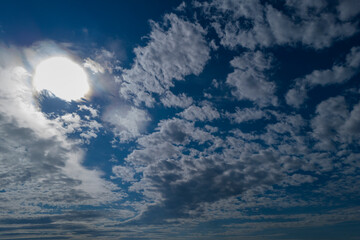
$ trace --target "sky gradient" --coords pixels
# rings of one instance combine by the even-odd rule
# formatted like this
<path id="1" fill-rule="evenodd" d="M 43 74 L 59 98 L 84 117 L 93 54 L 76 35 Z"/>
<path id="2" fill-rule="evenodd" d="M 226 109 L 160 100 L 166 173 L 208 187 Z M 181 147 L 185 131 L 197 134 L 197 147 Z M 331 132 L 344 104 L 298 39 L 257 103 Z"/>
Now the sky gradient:
<path id="1" fill-rule="evenodd" d="M 0 239 L 164 239 L 325 240 L 360 239 L 360 3 L 356 0 L 275 0 L 149 1 L 145 0 L 123 1 L 6 1 L 0 1 Z M 91 90 L 84 98 L 77 100 L 62 99 L 50 91 L 37 91 L 33 81 L 38 65 L 51 57 L 64 57 L 78 64 L 86 73 Z M 75 87 L 64 79 L 63 85 L 70 90 Z"/>

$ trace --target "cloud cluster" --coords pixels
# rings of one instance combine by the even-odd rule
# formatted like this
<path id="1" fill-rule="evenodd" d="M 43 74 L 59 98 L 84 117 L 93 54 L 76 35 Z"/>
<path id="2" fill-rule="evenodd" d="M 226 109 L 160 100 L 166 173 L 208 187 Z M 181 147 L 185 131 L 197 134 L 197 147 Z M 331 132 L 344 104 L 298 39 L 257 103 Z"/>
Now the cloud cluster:
<path id="1" fill-rule="evenodd" d="M 183 80 L 186 75 L 200 73 L 209 57 L 209 45 L 216 44 L 213 38 L 207 45 L 204 41 L 206 33 L 198 24 L 192 25 L 173 14 L 165 16 L 165 26 L 154 24 L 147 47 L 137 47 L 133 67 L 123 73 L 124 82 L 120 91 L 121 96 L 137 104 L 144 103 L 148 107 L 153 107 L 158 100 L 167 108 L 184 108 L 173 117 L 161 119 L 153 131 L 142 135 L 136 140 L 137 146 L 125 159 L 125 163 L 112 167 L 114 177 L 128 184 L 128 190 L 142 196 L 143 201 L 130 205 L 138 210 L 138 214 L 131 222 L 138 224 L 169 224 L 173 222 L 198 222 L 219 219 L 242 218 L 241 211 L 245 212 L 254 207 L 266 208 L 316 206 L 327 199 L 339 197 L 329 193 L 333 189 L 342 192 L 340 178 L 357 182 L 343 171 L 358 172 L 359 166 L 354 162 L 356 158 L 350 149 L 358 144 L 357 131 L 358 103 L 350 104 L 344 96 L 330 98 L 318 104 L 313 115 L 305 117 L 298 113 L 283 109 L 272 74 L 275 56 L 261 49 L 277 46 L 296 47 L 309 47 L 316 50 L 330 47 L 334 42 L 351 36 L 358 31 L 353 17 L 357 15 L 357 10 L 347 13 L 342 3 L 337 6 L 335 11 L 330 11 L 327 1 L 284 1 L 282 6 L 258 1 L 216 1 L 194 2 L 193 5 L 199 9 L 215 30 L 221 45 L 230 50 L 237 50 L 240 46 L 246 49 L 237 53 L 229 63 L 234 71 L 226 74 L 225 84 L 221 86 L 221 80 L 212 85 L 215 89 L 231 92 L 235 105 L 221 110 L 220 99 L 207 98 L 214 102 L 198 101 L 185 93 L 176 95 L 171 91 L 175 80 Z M 315 70 L 304 77 L 295 79 L 295 86 L 284 98 L 289 105 L 300 107 L 307 97 L 307 92 L 316 86 L 326 86 L 345 83 L 358 73 L 358 48 L 354 46 L 345 57 L 344 63 L 336 63 L 330 70 Z M 161 46 L 168 46 L 167 40 L 184 33 L 184 25 L 198 30 L 191 33 L 196 48 L 206 54 L 197 53 L 197 64 L 190 66 L 178 61 L 189 56 L 180 57 L 179 52 L 165 53 Z M 287 193 L 287 189 L 306 188 L 310 185 L 308 192 L 299 195 Z M 170 62 L 179 67 L 175 70 L 162 62 L 163 55 L 167 55 Z M 339 179 L 327 179 L 330 172 L 338 174 Z M 182 44 L 184 36 L 180 36 L 173 44 Z M 240 103 L 249 104 L 245 101 L 251 101 L 252 107 L 242 107 Z M 181 28 L 175 28 L 176 22 L 182 22 Z M 291 92 L 300 89 L 299 94 L 295 96 Z M 183 3 L 181 11 L 185 11 L 188 7 Z M 304 216 L 304 222 L 308 221 L 309 216 Z M 187 48 L 180 54 L 188 54 Z"/>
<path id="2" fill-rule="evenodd" d="M 70 134 L 79 133 L 80 137 L 82 138 L 84 143 L 88 143 L 89 144 L 91 139 L 97 137 L 97 134 L 103 126 L 97 120 L 93 119 L 88 115 L 81 116 L 76 113 L 68 113 L 58 117 L 53 121 L 58 121 L 62 126 L 66 134 Z M 84 105 L 79 106 L 79 110 L 86 110 L 90 111 L 92 118 L 97 117 L 97 113 L 95 109 Z"/>
<path id="3" fill-rule="evenodd" d="M 133 183 L 129 189 L 143 195 L 149 204 L 134 221 L 141 223 L 163 224 L 181 219 L 186 222 L 189 218 L 201 221 L 213 220 L 217 216 L 221 218 L 243 218 L 237 211 L 246 211 L 251 205 L 258 204 L 264 207 L 273 204 L 291 207 L 321 204 L 320 200 L 312 199 L 299 203 L 298 196 L 293 196 L 281 203 L 275 204 L 273 197 L 280 197 L 273 186 L 278 186 L 284 189 L 311 184 L 317 185 L 319 177 L 331 171 L 340 172 L 345 165 L 352 166 L 354 172 L 359 170 L 350 159 L 344 166 L 334 164 L 335 158 L 327 152 L 329 148 L 323 148 L 331 142 L 341 142 L 342 147 L 330 149 L 334 152 L 348 148 L 352 141 L 358 141 L 356 132 L 358 109 L 358 105 L 353 105 L 353 110 L 349 111 L 343 97 L 336 97 L 319 104 L 316 111 L 317 115 L 309 122 L 298 114 L 290 115 L 275 111 L 266 111 L 251 109 L 238 110 L 233 115 L 227 114 L 228 120 L 242 122 L 265 117 L 269 121 L 264 130 L 245 133 L 238 129 L 233 129 L 230 134 L 221 136 L 217 130 L 209 132 L 207 127 L 194 127 L 194 118 L 164 120 L 160 122 L 156 131 L 138 139 L 139 146 L 126 159 L 127 164 L 141 174 L 140 180 L 134 180 L 134 171 L 129 175 L 122 165 L 113 170 L 114 174 Z M 191 117 L 197 112 L 198 116 L 202 116 L 202 108 L 193 106 Z M 342 153 L 344 158 L 352 156 L 350 151 Z M 323 187 L 323 191 L 331 191 L 335 186 Z M 323 193 L 318 196 L 324 198 L 335 196 Z M 205 116 L 196 121 L 210 121 Z M 266 197 L 272 190 L 274 195 Z M 332 180 L 337 187 L 339 182 Z M 232 209 L 225 212 L 226 206 Z M 314 148 L 312 142 L 318 142 Z M 350 135 L 349 129 L 355 132 Z M 307 133 L 308 128 L 314 129 Z M 345 137 L 353 136 L 351 140 Z"/>
<path id="4" fill-rule="evenodd" d="M 122 75 L 123 81 L 120 90 L 121 97 L 131 100 L 137 105 L 144 103 L 148 107 L 154 106 L 155 102 L 155 96 L 160 96 L 164 99 L 167 91 L 170 87 L 174 86 L 174 80 L 184 80 L 185 76 L 192 74 L 196 75 L 200 74 L 209 58 L 209 49 L 203 35 L 207 32 L 198 24 L 189 22 L 181 18 L 174 14 L 167 14 L 164 18 L 164 23 L 160 24 L 155 22 L 151 22 L 152 30 L 149 36 L 149 40 L 146 46 L 142 47 L 138 47 L 134 49 L 136 57 L 133 65 L 131 69 L 125 69 Z M 164 101 L 166 105 L 171 106 L 172 102 L 171 100 Z"/>
<path id="5" fill-rule="evenodd" d="M 175 13 L 167 13 L 159 22 L 151 21 L 151 32 L 146 38 L 146 43 L 133 49 L 135 56 L 130 68 L 119 68 L 116 53 L 101 47 L 92 55 L 83 57 L 84 67 L 93 73 L 91 79 L 93 85 L 106 83 L 107 87 L 96 93 L 94 99 L 80 103 L 68 103 L 67 108 L 49 113 L 42 112 L 41 103 L 31 89 L 31 69 L 43 58 L 63 49 L 53 42 L 44 50 L 42 43 L 25 48 L 0 45 L 0 226 L 0 238 L 9 236 L 68 239 L 207 239 L 211 237 L 225 239 L 242 238 L 267 239 L 279 237 L 266 235 L 271 231 L 286 232 L 287 228 L 296 232 L 301 227 L 320 227 L 352 221 L 359 223 L 360 171 L 360 117 L 359 86 L 354 79 L 359 76 L 360 50 L 359 46 L 342 46 L 349 51 L 336 57 L 337 61 L 326 69 L 313 68 L 308 72 L 294 77 L 294 82 L 282 78 L 277 60 L 282 50 L 305 49 L 313 54 L 325 51 L 335 43 L 358 33 L 358 15 L 360 10 L 353 0 L 339 1 L 333 4 L 327 1 L 294 1 L 214 0 L 180 4 Z M 312 100 L 310 90 L 336 86 L 342 87 Z M 191 74 L 193 82 L 199 79 L 199 85 L 186 81 Z M 191 87 L 204 94 L 196 95 Z M 99 168 L 87 168 L 93 164 Z"/>
<path id="6" fill-rule="evenodd" d="M 260 1 L 239 1 L 233 0 L 225 1 L 215 0 L 210 2 L 195 2 L 195 6 L 200 8 L 207 17 L 212 21 L 212 25 L 216 31 L 220 39 L 220 43 L 224 46 L 233 49 L 239 46 L 251 49 L 259 47 L 270 47 L 276 45 L 289 45 L 293 46 L 299 43 L 303 45 L 318 49 L 329 47 L 334 42 L 345 38 L 351 36 L 358 31 L 356 22 L 349 21 L 358 14 L 360 10 L 356 7 L 350 9 L 351 1 L 342 1 L 337 7 L 337 12 L 331 11 L 327 1 L 303 1 L 299 2 L 290 0 L 280 3 L 282 10 L 272 5 L 271 1 L 264 4 Z"/>

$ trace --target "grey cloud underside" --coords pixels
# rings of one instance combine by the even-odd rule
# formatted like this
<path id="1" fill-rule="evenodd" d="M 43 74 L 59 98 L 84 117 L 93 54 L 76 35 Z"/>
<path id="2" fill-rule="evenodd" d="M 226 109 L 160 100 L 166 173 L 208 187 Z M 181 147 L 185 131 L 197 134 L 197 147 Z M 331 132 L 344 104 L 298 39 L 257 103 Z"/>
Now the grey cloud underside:
<path id="1" fill-rule="evenodd" d="M 26 229 L 27 225 L 23 226 L 21 224 L 29 224 L 29 229 L 36 229 L 40 232 L 38 223 L 44 223 L 42 219 L 47 217 L 34 218 L 34 215 L 53 217 L 59 210 L 88 204 L 97 205 L 110 200 L 112 201 L 119 198 L 122 194 L 109 195 L 106 191 L 102 192 L 103 198 L 96 194 L 87 192 L 82 186 L 84 179 L 69 176 L 64 170 L 69 159 L 73 157 L 68 152 L 73 150 L 63 147 L 63 143 L 55 138 L 41 138 L 30 128 L 21 127 L 15 122 L 10 120 L 2 115 L 0 115 L 1 122 L 0 126 L 1 138 L 0 175 L 1 179 L 0 188 L 0 205 L 2 210 L 2 223 L 7 230 L 11 230 L 11 226 L 7 225 L 13 221 L 21 226 L 15 226 L 15 230 Z M 66 227 L 60 220 L 58 224 L 52 225 L 43 227 L 53 229 L 57 225 L 62 228 Z M 48 210 L 44 211 L 41 206 L 48 206 Z M 110 186 L 107 188 L 115 190 L 115 186 Z M 69 224 L 68 228 L 74 230 L 76 227 L 71 228 Z M 75 218 L 69 218 L 68 221 L 72 220 Z M 85 230 L 90 230 L 86 226 Z M 61 214 L 60 217 L 66 217 Z M 79 150 L 73 149 L 75 152 Z"/>
<path id="2" fill-rule="evenodd" d="M 341 173 L 343 168 L 351 167 L 354 174 L 360 170 L 350 161 L 334 165 L 336 158 L 332 155 L 342 149 L 344 145 L 323 151 L 314 151 L 309 143 L 313 141 L 318 141 L 319 146 L 325 141 L 338 141 L 337 136 L 331 135 L 324 136 L 318 128 L 324 126 L 324 121 L 318 126 L 319 120 L 324 114 L 321 109 L 328 102 L 323 102 L 318 107 L 318 114 L 310 125 L 300 115 L 288 116 L 274 112 L 277 122 L 267 125 L 265 134 L 245 134 L 236 129 L 224 139 L 197 129 L 188 121 L 177 119 L 172 119 L 161 123 L 157 132 L 153 133 L 138 140 L 141 148 L 129 155 L 126 161 L 137 169 L 141 169 L 143 176 L 141 180 L 133 184 L 129 190 L 141 192 L 156 205 L 151 205 L 137 218 L 136 223 L 152 223 L 163 224 L 170 220 L 192 218 L 204 215 L 212 205 L 220 201 L 226 201 L 235 198 L 239 204 L 244 204 L 243 197 L 254 191 L 263 193 L 267 191 L 272 191 L 274 185 L 285 187 L 296 186 L 316 182 L 319 176 L 325 176 L 330 171 L 338 172 L 340 178 L 334 181 L 332 186 L 319 186 L 321 192 L 328 195 L 319 194 L 318 198 L 340 197 L 332 189 L 339 184 L 341 178 L 350 180 L 351 176 Z M 333 119 L 340 115 L 330 108 L 328 115 L 324 116 L 330 122 L 337 126 Z M 302 130 L 312 126 L 314 138 L 310 136 Z M 348 158 L 352 156 L 350 151 L 340 157 Z M 351 114 L 358 114 L 357 104 Z M 350 125 L 354 126 L 354 120 L 350 120 Z M 315 202 L 303 204 L 316 204 L 317 200 L 311 200 Z M 235 217 L 236 213 L 229 216 Z M 202 151 L 197 150 L 200 146 Z"/>

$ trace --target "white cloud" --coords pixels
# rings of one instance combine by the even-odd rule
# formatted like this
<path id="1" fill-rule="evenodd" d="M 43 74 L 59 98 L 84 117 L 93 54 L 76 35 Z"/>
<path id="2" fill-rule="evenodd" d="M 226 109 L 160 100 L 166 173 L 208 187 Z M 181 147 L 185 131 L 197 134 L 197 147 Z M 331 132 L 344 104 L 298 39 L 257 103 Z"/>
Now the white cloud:
<path id="1" fill-rule="evenodd" d="M 277 98 L 274 94 L 276 85 L 272 82 L 268 81 L 266 76 L 264 72 L 270 68 L 271 62 L 271 57 L 265 55 L 259 51 L 254 52 L 245 52 L 241 57 L 236 57 L 230 62 L 231 66 L 235 69 L 233 73 L 228 74 L 227 78 L 226 83 L 232 87 L 235 87 L 232 93 L 238 100 L 247 99 L 253 101 L 260 106 L 273 105 L 277 105 Z"/>
<path id="2" fill-rule="evenodd" d="M 134 50 L 136 56 L 132 68 L 123 71 L 123 81 L 120 90 L 120 96 L 126 99 L 133 100 L 136 105 L 143 103 L 150 108 L 155 104 L 154 94 L 163 95 L 170 87 L 174 86 L 174 80 L 183 80 L 186 75 L 194 74 L 197 75 L 201 73 L 209 57 L 209 48 L 204 38 L 205 30 L 198 24 L 194 24 L 184 20 L 173 14 L 165 15 L 163 24 L 152 22 L 152 31 L 149 36 L 149 41 L 145 47 L 138 47 Z"/>
<path id="3" fill-rule="evenodd" d="M 296 174 L 292 174 L 290 178 L 285 181 L 284 184 L 288 184 L 293 186 L 297 186 L 301 185 L 305 183 L 311 183 L 317 180 L 317 178 L 310 175 Z"/>
<path id="4" fill-rule="evenodd" d="M 202 8 L 205 15 L 212 21 L 212 25 L 221 39 L 221 44 L 232 49 L 238 46 L 253 49 L 257 47 L 269 47 L 275 45 L 294 45 L 298 43 L 318 49 L 329 47 L 333 42 L 354 35 L 358 30 L 355 23 L 338 21 L 337 16 L 342 20 L 348 20 L 359 12 L 358 7 L 355 7 L 349 11 L 350 2 L 341 3 L 338 7 L 340 15 L 338 16 L 329 10 L 326 1 L 295 1 L 289 0 L 285 2 L 285 6 L 291 15 L 286 14 L 280 11 L 268 3 L 263 5 L 258 1 L 221 1 L 215 0 L 208 3 L 200 3 L 196 2 L 195 6 Z"/>
<path id="5" fill-rule="evenodd" d="M 267 18 L 271 32 L 275 38 L 275 42 L 280 45 L 285 44 L 294 44 L 298 42 L 319 49 L 329 47 L 335 40 L 350 36 L 357 32 L 357 28 L 352 23 L 338 23 L 336 18 L 337 17 L 330 13 L 324 13 L 317 15 L 308 15 L 304 20 L 299 23 L 295 23 L 295 21 L 276 9 L 270 6 L 268 6 L 266 10 Z M 321 32 L 317 31 L 322 28 Z"/>
<path id="6" fill-rule="evenodd" d="M 340 132 L 342 136 L 343 141 L 351 143 L 351 142 L 355 141 L 355 143 L 360 144 L 360 103 L 359 103 L 355 105 L 350 113 L 349 117 L 346 120 L 343 126 L 341 126 Z"/>
<path id="7" fill-rule="evenodd" d="M 83 117 L 80 117 L 80 115 L 76 113 L 69 113 L 59 116 L 52 121 L 56 121 L 61 124 L 65 133 L 67 134 L 72 133 L 80 133 L 80 137 L 82 137 L 83 141 L 88 144 L 90 143 L 91 138 L 96 138 L 99 131 L 103 126 L 97 121 L 93 119 L 88 115 L 83 115 Z M 97 116 L 97 112 L 95 111 L 90 111 L 91 114 Z M 82 105 L 82 108 L 80 105 L 79 110 L 85 109 L 86 105 Z M 89 110 L 95 110 L 89 107 L 88 106 Z"/>
<path id="8" fill-rule="evenodd" d="M 105 71 L 104 66 L 103 68 L 100 64 L 89 58 L 87 58 L 84 60 L 84 64 L 83 64 L 85 68 L 89 68 L 93 73 L 104 73 Z"/>
<path id="9" fill-rule="evenodd" d="M 211 14 L 211 12 L 212 8 L 216 8 L 219 12 L 226 13 L 230 13 L 230 16 L 235 19 L 243 17 L 244 18 L 250 19 L 254 19 L 261 18 L 261 11 L 262 7 L 259 0 L 247 0 L 243 1 L 231 0 L 224 1 L 220 0 L 215 0 L 210 2 L 201 2 L 195 1 L 194 3 L 195 7 L 202 7 L 206 14 Z M 216 19 L 218 16 L 213 15 L 212 17 Z"/>
<path id="10" fill-rule="evenodd" d="M 299 108 L 304 102 L 307 97 L 307 90 L 306 85 L 299 85 L 294 88 L 290 89 L 287 93 L 285 97 L 286 101 L 287 104 L 297 108 Z"/>
<path id="11" fill-rule="evenodd" d="M 315 138 L 319 140 L 319 142 L 317 145 L 320 149 L 333 150 L 336 142 L 340 142 L 339 128 L 344 124 L 345 120 L 349 117 L 349 113 L 347 105 L 343 96 L 337 96 L 339 97 L 330 98 L 320 103 L 316 108 L 317 116 L 312 120 L 311 124 L 313 128 L 313 134 Z"/>
<path id="12" fill-rule="evenodd" d="M 120 61 L 116 59 L 115 52 L 107 50 L 103 48 L 100 49 L 96 49 L 96 50 L 93 55 L 93 59 L 89 57 L 85 59 L 84 60 L 84 67 L 89 68 L 94 74 L 99 73 L 104 74 L 106 70 L 110 75 L 115 70 L 121 69 L 118 65 Z"/>
<path id="13" fill-rule="evenodd" d="M 81 183 L 73 188 L 76 190 L 83 191 L 91 196 L 87 203 L 95 205 L 113 202 L 123 198 L 124 194 L 120 192 L 116 193 L 114 192 L 119 189 L 115 184 L 102 178 L 103 172 L 96 170 L 90 170 L 85 168 L 81 165 L 84 158 L 83 155 L 84 153 L 80 151 L 71 153 L 70 157 L 65 163 L 65 165 L 62 169 L 67 176 L 76 181 L 76 180 Z"/>
<path id="14" fill-rule="evenodd" d="M 177 6 L 175 10 L 178 11 L 183 12 L 181 11 L 185 11 L 186 7 L 187 6 L 185 2 L 181 2 L 183 3 L 179 4 L 179 6 Z"/>
<path id="15" fill-rule="evenodd" d="M 90 106 L 82 105 L 81 105 L 78 107 L 80 111 L 81 111 L 85 110 L 90 112 L 92 116 L 93 117 L 97 117 L 98 115 L 98 110 Z"/>
<path id="16" fill-rule="evenodd" d="M 340 84 L 350 80 L 353 76 L 359 72 L 360 60 L 360 47 L 353 47 L 350 51 L 346 56 L 346 60 L 341 64 L 334 64 L 331 69 L 319 70 L 315 70 L 310 73 L 304 77 L 295 80 L 295 87 L 288 91 L 285 97 L 287 104 L 297 107 L 304 103 L 307 97 L 307 92 L 314 87 L 318 85 L 324 86 L 334 84 Z"/>
<path id="17" fill-rule="evenodd" d="M 142 164 L 146 163 L 148 164 L 170 158 L 176 158 L 179 154 L 184 145 L 188 144 L 191 142 L 196 142 L 201 144 L 212 139 L 212 136 L 206 131 L 195 127 L 193 122 L 190 122 L 177 118 L 167 119 L 159 122 L 155 132 L 151 133 L 151 134 L 140 137 L 137 141 L 141 149 L 136 150 L 129 154 L 126 160 L 130 163 L 137 164 Z"/>
<path id="18" fill-rule="evenodd" d="M 180 116 L 188 120 L 193 121 L 212 121 L 220 118 L 220 114 L 219 113 L 210 103 L 206 102 L 204 102 L 201 107 L 193 105 L 189 107 L 182 112 L 178 114 Z"/>
<path id="19" fill-rule="evenodd" d="M 236 123 L 240 123 L 253 120 L 257 120 L 268 117 L 268 114 L 265 112 L 259 109 L 255 108 L 247 108 L 243 109 L 237 108 L 236 109 L 234 113 L 227 112 L 225 115 L 232 121 Z"/>
<path id="20" fill-rule="evenodd" d="M 339 0 L 339 4 L 337 7 L 337 9 L 339 13 L 339 18 L 344 21 L 349 20 L 354 17 L 360 13 L 360 6 L 357 0 Z"/>
<path id="21" fill-rule="evenodd" d="M 160 100 L 165 107 L 176 107 L 185 108 L 189 106 L 193 103 L 193 99 L 192 98 L 187 96 L 183 93 L 178 95 L 174 95 L 171 91 L 166 91 L 166 93 L 162 95 Z"/>
<path id="22" fill-rule="evenodd" d="M 114 166 L 112 169 L 112 171 L 114 175 L 112 178 L 121 178 L 123 181 L 128 182 L 133 182 L 135 181 L 134 174 L 135 176 L 135 171 L 129 167 L 123 166 Z"/>
<path id="23" fill-rule="evenodd" d="M 115 104 L 108 107 L 105 111 L 102 117 L 102 121 L 109 123 L 113 129 L 113 133 L 119 138 L 120 142 L 126 142 L 134 139 L 135 138 L 140 136 L 145 129 L 147 123 L 151 120 L 146 111 L 139 109 L 135 107 L 122 104 Z"/>
<path id="24" fill-rule="evenodd" d="M 327 8 L 327 4 L 326 0 L 316 0 L 318 1 L 306 0 L 301 1 L 293 0 L 286 0 L 284 5 L 290 9 L 294 9 L 297 15 L 298 15 L 305 19 L 310 17 L 311 19 L 311 15 L 320 14 L 322 10 L 323 11 L 326 6 Z"/>
<path id="25" fill-rule="evenodd" d="M 193 122 L 189 122 L 181 119 L 174 118 L 172 119 L 162 120 L 158 125 L 158 129 L 162 140 L 170 142 L 176 144 L 184 144 L 188 143 L 192 141 L 203 143 L 211 139 L 211 135 L 199 128 L 195 127 Z"/>

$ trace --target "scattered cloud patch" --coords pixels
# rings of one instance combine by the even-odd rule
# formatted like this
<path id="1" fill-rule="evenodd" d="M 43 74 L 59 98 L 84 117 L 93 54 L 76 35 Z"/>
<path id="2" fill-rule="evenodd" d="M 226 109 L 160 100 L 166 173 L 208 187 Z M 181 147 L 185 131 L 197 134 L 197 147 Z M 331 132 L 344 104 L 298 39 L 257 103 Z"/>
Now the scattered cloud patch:
<path id="1" fill-rule="evenodd" d="M 277 105 L 278 103 L 277 97 L 274 95 L 276 88 L 275 84 L 268 80 L 264 72 L 271 67 L 271 56 L 265 56 L 260 50 L 255 52 L 245 52 L 242 56 L 236 57 L 230 62 L 231 66 L 234 68 L 234 72 L 231 73 L 227 76 L 226 83 L 235 89 L 231 93 L 239 100 L 245 99 L 253 101 L 260 106 L 273 105 Z"/>
<path id="2" fill-rule="evenodd" d="M 296 1 L 285 1 L 283 8 L 286 8 L 291 14 L 286 13 L 276 8 L 269 1 L 265 4 L 259 1 L 223 1 L 215 0 L 208 2 L 201 2 L 195 1 L 195 7 L 202 9 L 205 16 L 208 17 L 221 40 L 220 42 L 223 46 L 233 49 L 240 46 L 251 49 L 258 47 L 271 47 L 275 45 L 294 45 L 298 43 L 317 49 L 329 47 L 334 42 L 351 36 L 358 32 L 356 24 L 346 21 L 356 15 L 358 11 L 356 7 L 349 11 L 350 1 L 340 3 L 338 7 L 340 15 L 338 15 L 328 10 L 327 2 L 323 1 L 318 1 L 314 4 L 309 1 L 301 1 L 301 3 L 296 3 Z M 340 17 L 340 21 L 336 20 Z"/>
<path id="3" fill-rule="evenodd" d="M 334 64 L 331 69 L 319 70 L 315 70 L 311 73 L 307 75 L 303 78 L 296 79 L 294 88 L 290 89 L 286 95 L 286 102 L 290 105 L 297 107 L 304 103 L 307 98 L 307 92 L 311 89 L 318 85 L 323 86 L 334 84 L 340 84 L 345 82 L 349 80 L 359 72 L 358 68 L 360 65 L 360 47 L 353 47 L 350 51 L 346 56 L 345 62 L 341 64 Z"/>
<path id="4" fill-rule="evenodd" d="M 184 110 L 183 112 L 179 113 L 179 116 L 183 117 L 185 119 L 192 121 L 212 121 L 216 119 L 220 118 L 220 113 L 213 107 L 212 107 L 210 103 L 206 102 L 204 102 L 204 103 L 201 107 L 193 105 Z"/>
<path id="5" fill-rule="evenodd" d="M 136 107 L 117 104 L 115 105 L 109 106 L 102 116 L 103 121 L 110 124 L 111 127 L 114 134 L 118 137 L 120 142 L 126 142 L 134 139 L 135 138 L 140 136 L 145 129 L 147 123 L 151 120 L 146 111 L 136 108 Z"/>
<path id="6" fill-rule="evenodd" d="M 152 30 L 149 36 L 149 40 L 146 46 L 142 47 L 138 47 L 134 49 L 136 57 L 133 65 L 131 69 L 125 69 L 122 76 L 123 80 L 120 90 L 120 96 L 126 99 L 133 100 L 136 105 L 143 103 L 148 107 L 154 106 L 155 101 L 154 94 L 163 95 L 170 87 L 174 86 L 174 80 L 184 80 L 185 76 L 192 74 L 196 75 L 200 74 L 209 58 L 209 48 L 204 38 L 206 31 L 197 23 L 194 24 L 180 18 L 174 14 L 167 14 L 164 18 L 164 23 L 151 22 Z"/>
<path id="7" fill-rule="evenodd" d="M 192 98 L 187 96 L 183 93 L 178 95 L 173 94 L 171 91 L 168 91 L 164 93 L 161 98 L 161 103 L 166 107 L 174 107 L 185 108 L 189 106 L 193 103 L 193 99 Z"/>
<path id="8" fill-rule="evenodd" d="M 236 123 L 240 123 L 249 121 L 253 120 L 257 120 L 268 117 L 268 114 L 265 112 L 259 109 L 253 108 L 255 109 L 247 108 L 243 109 L 237 108 L 236 109 L 234 113 L 231 113 L 227 112 L 226 115 L 230 120 Z"/>

